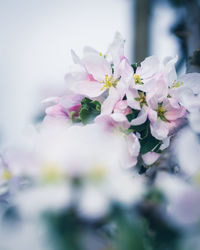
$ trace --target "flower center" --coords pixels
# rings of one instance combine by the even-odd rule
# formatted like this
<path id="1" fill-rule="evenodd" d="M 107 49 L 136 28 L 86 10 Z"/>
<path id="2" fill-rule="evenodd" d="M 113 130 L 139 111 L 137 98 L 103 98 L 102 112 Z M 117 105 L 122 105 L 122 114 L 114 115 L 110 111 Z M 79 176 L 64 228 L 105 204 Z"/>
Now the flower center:
<path id="1" fill-rule="evenodd" d="M 116 87 L 117 84 L 120 79 L 119 77 L 116 81 L 112 76 L 108 76 L 108 74 L 106 74 L 105 77 L 105 79 L 99 82 L 103 84 L 104 84 L 102 88 L 100 89 L 103 90 L 105 89 L 103 88 L 110 89 L 112 87 Z"/>
<path id="2" fill-rule="evenodd" d="M 167 111 L 163 106 L 162 108 L 162 103 L 160 103 L 159 102 L 158 107 L 156 110 L 158 115 L 158 119 L 159 118 L 163 121 L 168 122 L 170 122 L 166 119 L 165 114 Z"/>
<path id="3" fill-rule="evenodd" d="M 141 75 L 136 74 L 135 73 L 133 77 L 135 81 L 135 85 L 136 84 L 142 85 L 143 84 L 142 80 L 144 80 L 139 76 Z"/>
<path id="4" fill-rule="evenodd" d="M 148 105 L 146 101 L 146 96 L 144 92 L 142 91 L 138 91 L 139 97 L 136 97 L 135 100 L 140 102 L 140 106 L 142 109 L 143 105 L 149 106 Z"/>

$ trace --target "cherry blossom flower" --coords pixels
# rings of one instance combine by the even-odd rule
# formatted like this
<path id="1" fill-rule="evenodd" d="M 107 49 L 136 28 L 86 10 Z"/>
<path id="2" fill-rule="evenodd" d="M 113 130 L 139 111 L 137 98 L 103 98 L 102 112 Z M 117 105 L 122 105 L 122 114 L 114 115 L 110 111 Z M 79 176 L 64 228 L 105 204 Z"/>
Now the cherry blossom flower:
<path id="1" fill-rule="evenodd" d="M 92 98 L 97 97 L 103 94 L 107 90 L 111 88 L 117 88 L 117 86 L 121 84 L 120 81 L 121 76 L 120 75 L 120 63 L 124 56 L 123 53 L 124 41 L 118 33 L 117 33 L 112 44 L 110 46 L 108 50 L 109 55 L 111 55 L 111 61 L 108 60 L 106 55 L 103 55 L 100 51 L 99 53 L 95 50 L 91 48 L 85 48 L 83 57 L 81 60 L 72 50 L 72 56 L 75 63 L 79 65 L 79 71 L 71 73 L 66 76 L 67 83 L 69 88 L 76 93 L 87 96 L 87 97 Z"/>
<path id="2" fill-rule="evenodd" d="M 83 96 L 74 94 L 69 92 L 69 93 L 62 97 L 52 97 L 44 100 L 43 102 L 46 103 L 55 103 L 51 106 L 47 107 L 45 111 L 46 113 L 46 119 L 48 119 L 47 117 L 52 117 L 58 119 L 67 119 L 72 120 L 77 118 L 81 107 L 81 101 L 83 98 Z"/>
<path id="3" fill-rule="evenodd" d="M 137 107 L 141 110 L 136 118 L 131 121 L 131 125 L 138 125 L 142 124 L 146 121 L 147 117 L 150 121 L 151 132 L 154 137 L 160 140 L 167 138 L 169 134 L 173 131 L 173 129 L 177 127 L 180 118 L 184 117 L 186 113 L 185 108 L 179 104 L 178 100 L 174 94 L 170 95 L 168 89 L 169 89 L 166 83 L 166 79 L 161 75 L 155 82 L 157 83 L 157 88 L 152 93 L 136 92 L 132 91 L 134 98 L 130 101 L 132 95 L 128 95 L 128 103 L 131 103 L 132 107 Z"/>
<path id="4" fill-rule="evenodd" d="M 177 127 L 178 123 L 178 119 L 179 119 L 185 116 L 186 112 L 184 107 L 180 105 L 174 107 L 170 101 L 170 98 L 166 98 L 161 102 L 159 102 L 159 99 L 152 98 L 148 103 L 149 103 L 148 117 L 150 121 L 151 132 L 154 137 L 161 140 L 165 139 L 173 130 L 173 129 Z"/>

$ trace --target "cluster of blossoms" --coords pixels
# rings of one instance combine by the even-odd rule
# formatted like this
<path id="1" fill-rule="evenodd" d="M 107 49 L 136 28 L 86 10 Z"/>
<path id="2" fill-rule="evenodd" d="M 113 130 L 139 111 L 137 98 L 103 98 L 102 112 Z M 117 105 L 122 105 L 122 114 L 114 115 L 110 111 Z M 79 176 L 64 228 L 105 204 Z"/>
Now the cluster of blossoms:
<path id="1" fill-rule="evenodd" d="M 175 68 L 177 57 L 165 59 L 163 63 L 155 56 L 151 56 L 147 58 L 139 65 L 135 64 L 131 65 L 128 60 L 124 55 L 124 41 L 121 36 L 117 33 L 112 44 L 109 47 L 105 55 L 89 47 L 85 47 L 83 58 L 79 58 L 72 50 L 72 55 L 75 65 L 72 71 L 66 75 L 66 79 L 68 88 L 68 93 L 62 97 L 55 97 L 46 101 L 52 101 L 56 104 L 46 109 L 46 119 L 60 119 L 82 124 L 93 123 L 97 124 L 107 131 L 114 132 L 118 131 L 123 135 L 129 146 L 129 152 L 130 154 L 128 167 L 136 166 L 139 153 L 145 165 L 152 165 L 159 158 L 160 154 L 169 144 L 170 137 L 182 122 L 186 114 L 186 109 L 181 104 L 177 89 L 181 89 L 185 84 L 181 79 L 177 79 Z M 187 82 L 191 80 L 187 77 Z"/>
<path id="2" fill-rule="evenodd" d="M 178 126 L 183 123 L 186 113 L 183 93 L 187 93 L 187 87 L 195 76 L 191 74 L 187 74 L 178 79 L 176 74 L 175 65 L 177 58 L 166 58 L 163 63 L 155 56 L 148 57 L 139 65 L 135 64 L 131 65 L 124 54 L 124 40 L 117 32 L 105 55 L 89 47 L 84 47 L 83 58 L 79 58 L 72 50 L 72 56 L 75 64 L 71 72 L 66 75 L 67 89 L 65 95 L 58 97 L 52 97 L 43 101 L 52 104 L 46 110 L 46 115 L 39 129 L 32 138 L 32 146 L 28 156 L 24 157 L 32 160 L 18 163 L 15 157 L 13 162 L 8 156 L 7 162 L 8 167 L 2 168 L 2 180 L 8 179 L 12 176 L 30 176 L 34 177 L 42 176 L 48 179 L 73 180 L 81 179 L 85 180 L 87 176 L 94 176 L 103 183 L 109 182 L 116 186 L 113 182 L 111 177 L 119 173 L 127 175 L 124 169 L 129 169 L 135 166 L 149 167 L 158 160 L 163 150 L 169 146 L 170 138 Z M 120 147 L 115 141 L 115 137 L 120 138 Z M 135 190 L 127 185 L 127 190 Z M 119 183 L 120 174 L 116 179 Z M 126 183 L 131 183 L 127 179 Z"/>
<path id="3" fill-rule="evenodd" d="M 167 204 L 168 216 L 180 224 L 194 225 L 200 217 L 199 159 L 200 147 L 199 139 L 200 127 L 199 115 L 200 111 L 200 76 L 196 73 L 185 74 L 178 78 L 175 69 L 176 58 L 167 58 L 162 62 L 155 56 L 148 57 L 140 64 L 130 64 L 124 53 L 124 40 L 118 32 L 105 54 L 88 47 L 84 48 L 83 58 L 79 58 L 72 50 L 74 65 L 70 73 L 66 75 L 67 88 L 65 94 L 59 97 L 52 97 L 44 100 L 45 105 L 48 105 L 44 119 L 37 129 L 33 129 L 30 137 L 31 141 L 25 152 L 6 153 L 0 159 L 0 198 L 7 190 L 16 192 L 12 201 L 25 217 L 32 218 L 46 212 L 57 213 L 74 210 L 78 217 L 95 221 L 106 217 L 115 205 L 125 208 L 141 203 L 148 192 L 149 183 L 146 178 L 138 173 L 142 173 L 142 169 L 146 170 L 159 163 L 159 158 L 163 152 L 170 144 L 170 138 L 176 134 L 178 128 L 189 121 L 191 129 L 185 126 L 175 144 L 178 161 L 182 171 L 180 176 L 171 176 L 166 173 L 158 173 L 158 177 L 153 186 L 163 192 L 167 198 Z M 189 206 L 186 205 L 190 196 Z M 20 188 L 20 192 L 15 191 Z"/>

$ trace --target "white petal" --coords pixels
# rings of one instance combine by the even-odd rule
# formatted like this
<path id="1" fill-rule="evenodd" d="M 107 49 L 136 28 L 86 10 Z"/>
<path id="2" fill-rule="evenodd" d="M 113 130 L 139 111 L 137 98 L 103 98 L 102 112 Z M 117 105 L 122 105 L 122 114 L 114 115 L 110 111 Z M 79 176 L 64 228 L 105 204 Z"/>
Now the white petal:
<path id="1" fill-rule="evenodd" d="M 71 55 L 73 60 L 75 64 L 80 64 L 81 66 L 81 60 L 78 56 L 74 51 L 75 50 L 71 50 Z"/>
<path id="2" fill-rule="evenodd" d="M 92 54 L 99 55 L 99 52 L 93 48 L 88 46 L 85 46 L 83 50 L 84 57 L 85 56 Z"/>
<path id="3" fill-rule="evenodd" d="M 164 60 L 165 68 L 164 66 L 164 71 L 166 75 L 166 76 L 168 79 L 168 83 L 169 85 L 173 83 L 175 79 L 176 80 L 177 80 L 177 76 L 176 72 L 175 65 L 178 59 L 178 56 L 173 57 L 175 58 L 171 58 L 169 57 Z"/>
<path id="4" fill-rule="evenodd" d="M 192 90 L 194 94 L 196 94 L 200 93 L 200 73 L 187 73 L 189 74 L 185 74 L 180 77 L 179 77 L 178 81 L 183 82 L 183 84 L 182 88 L 188 88 Z"/>
<path id="5" fill-rule="evenodd" d="M 109 94 L 107 98 L 103 103 L 101 109 L 101 113 L 104 114 L 110 114 L 113 110 L 114 106 L 119 99 L 119 94 L 115 88 L 111 87 L 109 91 Z"/>
<path id="6" fill-rule="evenodd" d="M 157 56 L 151 56 L 147 57 L 142 63 L 141 61 L 141 67 L 138 67 L 137 72 L 136 70 L 136 74 L 138 74 L 142 76 L 142 78 L 148 78 L 152 76 L 158 72 L 159 71 L 160 63 L 160 62 Z"/>
<path id="7" fill-rule="evenodd" d="M 152 122 L 150 126 L 151 130 L 151 133 L 156 139 L 161 140 L 166 139 L 169 133 L 169 128 L 167 122 L 161 121 L 162 120 L 158 120 L 153 123 Z"/>
<path id="8" fill-rule="evenodd" d="M 79 211 L 80 215 L 86 218 L 91 219 L 98 219 L 104 216 L 105 216 L 109 209 L 109 201 L 105 194 L 103 194 L 101 190 L 96 188 L 92 186 L 87 186 L 89 187 L 85 187 L 82 192 L 81 195 L 79 203 Z"/>
<path id="9" fill-rule="evenodd" d="M 92 98 L 101 95 L 104 91 L 101 90 L 102 86 L 99 82 L 95 81 L 77 81 L 71 88 L 74 92 L 78 94 L 87 96 Z"/>
<path id="10" fill-rule="evenodd" d="M 140 103 L 134 99 L 139 97 L 138 92 L 137 90 L 133 89 L 132 90 L 128 89 L 126 92 L 127 102 L 128 106 L 129 106 L 134 109 L 139 110 L 141 110 Z"/>
<path id="11" fill-rule="evenodd" d="M 134 125 L 135 126 L 143 124 L 146 120 L 147 118 L 147 112 L 148 114 L 147 109 L 143 108 L 138 115 L 139 116 L 131 121 L 131 125 Z"/>
<path id="12" fill-rule="evenodd" d="M 112 59 L 114 64 L 117 65 L 118 65 L 120 61 L 124 54 L 124 40 L 119 32 L 116 32 L 115 35 L 114 39 L 112 43 L 109 47 L 108 50 L 108 54 L 111 54 Z"/>
<path id="13" fill-rule="evenodd" d="M 164 139 L 162 145 L 160 146 L 160 150 L 163 150 L 167 148 L 170 144 L 170 137 L 167 137 L 169 138 Z"/>

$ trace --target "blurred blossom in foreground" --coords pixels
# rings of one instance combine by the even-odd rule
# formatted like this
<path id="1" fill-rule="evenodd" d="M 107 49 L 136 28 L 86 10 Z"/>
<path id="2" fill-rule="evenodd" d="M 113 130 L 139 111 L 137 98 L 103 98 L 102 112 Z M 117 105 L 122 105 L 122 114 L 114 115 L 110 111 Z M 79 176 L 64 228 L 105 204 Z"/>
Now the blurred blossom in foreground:
<path id="1" fill-rule="evenodd" d="M 75 205 L 79 214 L 84 217 L 95 219 L 104 216 L 110 209 L 111 204 L 116 202 L 125 205 L 131 205 L 140 199 L 142 195 L 144 186 L 143 179 L 139 176 L 134 176 L 128 171 L 124 169 L 128 163 L 129 155 L 127 152 L 127 144 L 122 134 L 118 133 L 112 133 L 103 131 L 98 125 L 93 124 L 84 126 L 76 125 L 67 127 L 65 123 L 58 121 L 55 123 L 46 123 L 42 124 L 36 136 L 33 145 L 33 162 L 35 163 L 34 170 L 26 168 L 21 164 L 20 175 L 32 180 L 32 187 L 20 192 L 16 198 L 16 202 L 24 215 L 34 216 L 46 211 L 54 211 Z M 12 171 L 12 163 L 10 167 Z"/>
<path id="2" fill-rule="evenodd" d="M 175 144 L 176 148 L 176 153 L 179 163 L 181 169 L 185 174 L 189 176 L 193 176 L 200 172 L 200 145 L 199 136 L 189 127 L 184 127 L 179 133 Z"/>
<path id="3" fill-rule="evenodd" d="M 200 131 L 200 122 L 199 118 L 200 106 L 200 101 L 199 97 L 200 95 L 199 74 L 193 73 L 182 76 L 181 80 L 185 84 L 177 91 L 180 97 L 181 103 L 186 107 L 187 111 L 188 125 L 183 128 L 178 134 L 173 146 L 180 168 L 180 174 L 177 176 L 173 176 L 165 174 L 160 175 L 156 182 L 166 195 L 168 199 L 168 211 L 173 220 L 182 225 L 186 226 L 185 229 L 189 226 L 193 226 L 198 227 L 200 219 L 200 141 L 199 137 Z"/>
<path id="4" fill-rule="evenodd" d="M 156 181 L 156 185 L 165 195 L 167 199 L 167 210 L 168 214 L 172 220 L 173 224 L 175 222 L 182 226 L 182 230 L 186 229 L 190 226 L 198 226 L 200 219 L 200 186 L 180 178 L 180 177 L 175 176 L 165 173 L 160 173 Z"/>

